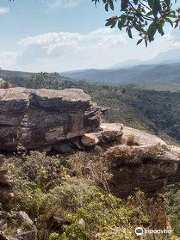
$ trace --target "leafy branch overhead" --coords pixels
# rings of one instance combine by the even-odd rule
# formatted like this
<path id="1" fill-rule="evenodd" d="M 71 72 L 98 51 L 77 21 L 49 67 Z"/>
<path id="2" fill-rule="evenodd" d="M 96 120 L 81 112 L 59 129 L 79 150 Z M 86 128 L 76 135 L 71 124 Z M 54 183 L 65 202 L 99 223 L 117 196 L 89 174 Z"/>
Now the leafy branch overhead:
<path id="1" fill-rule="evenodd" d="M 96 4 L 103 3 L 107 12 L 110 10 L 115 11 L 117 6 L 119 6 L 117 2 L 120 2 L 119 16 L 114 16 L 107 19 L 106 26 L 113 28 L 117 26 L 120 30 L 125 29 L 129 37 L 133 38 L 134 30 L 138 32 L 140 38 L 137 43 L 138 44 L 144 41 L 147 47 L 148 42 L 152 42 L 157 32 L 161 35 L 164 35 L 164 28 L 166 23 L 170 24 L 171 28 L 178 28 L 180 21 L 180 12 L 179 3 L 174 1 L 168 0 L 90 0 Z"/>

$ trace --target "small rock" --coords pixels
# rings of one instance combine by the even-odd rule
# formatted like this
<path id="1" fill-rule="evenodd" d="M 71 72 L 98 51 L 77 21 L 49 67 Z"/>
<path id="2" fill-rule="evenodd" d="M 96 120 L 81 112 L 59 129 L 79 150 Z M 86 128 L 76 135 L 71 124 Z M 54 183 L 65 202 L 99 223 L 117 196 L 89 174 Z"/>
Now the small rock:
<path id="1" fill-rule="evenodd" d="M 89 133 L 83 135 L 81 140 L 83 144 L 84 145 L 88 147 L 96 146 L 97 145 L 99 141 L 97 137 L 96 138 L 96 134 L 91 133 L 87 134 Z"/>
<path id="2" fill-rule="evenodd" d="M 85 221 L 81 218 L 78 223 L 78 225 L 83 226 L 85 226 Z"/>
<path id="3" fill-rule="evenodd" d="M 118 123 L 102 123 L 100 126 L 100 131 L 92 133 L 87 133 L 83 135 L 81 140 L 83 144 L 84 145 L 89 147 L 94 146 L 98 144 L 110 143 L 112 142 L 119 141 L 121 138 L 123 134 L 123 125 Z"/>

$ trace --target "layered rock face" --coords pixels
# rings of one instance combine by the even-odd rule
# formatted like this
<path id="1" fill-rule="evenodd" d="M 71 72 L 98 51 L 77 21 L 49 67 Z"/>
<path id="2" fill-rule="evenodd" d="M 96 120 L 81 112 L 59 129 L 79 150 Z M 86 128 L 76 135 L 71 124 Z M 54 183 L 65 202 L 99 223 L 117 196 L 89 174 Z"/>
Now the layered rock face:
<path id="1" fill-rule="evenodd" d="M 8 89 L 0 89 L 0 149 L 5 150 L 12 151 L 17 149 L 18 145 L 22 145 L 27 149 L 39 149 L 49 147 L 51 148 L 59 142 L 66 139 L 70 139 L 74 137 L 83 135 L 85 133 L 97 131 L 99 127 L 101 111 L 97 105 L 91 101 L 91 98 L 80 89 L 69 89 L 60 91 L 56 90 L 46 90 L 48 89 L 33 90 L 21 88 L 12 88 Z"/>
<path id="2" fill-rule="evenodd" d="M 43 89 L 38 90 L 34 90 L 22 88 L 11 88 L 9 89 L 0 89 L 0 150 L 15 151 L 20 144 L 27 149 L 34 149 L 47 150 L 54 149 L 63 152 L 71 150 L 71 144 L 81 149 L 92 148 L 98 145 L 106 145 L 107 150 L 104 155 L 111 163 L 111 168 L 113 175 L 111 183 L 111 187 L 119 196 L 133 194 L 137 188 L 149 192 L 158 191 L 168 184 L 176 182 L 180 180 L 180 147 L 169 146 L 161 139 L 151 134 L 135 129 L 124 126 L 118 123 L 106 123 L 100 124 L 101 110 L 96 104 L 92 102 L 90 96 L 86 94 L 80 89 L 69 89 L 60 91 Z M 0 180 L 7 180 L 6 171 L 2 169 Z"/>
<path id="3" fill-rule="evenodd" d="M 111 162 L 111 169 L 113 176 L 110 183 L 111 189 L 115 194 L 122 197 L 132 194 L 139 189 L 148 193 L 153 193 L 157 191 L 161 191 L 166 185 L 178 182 L 180 181 L 180 148 L 174 146 L 168 145 L 161 139 L 153 135 L 140 130 L 135 129 L 124 126 L 123 129 L 123 135 L 121 139 L 121 143 L 109 148 L 105 153 L 105 157 Z M 110 124 L 112 128 L 112 126 L 120 131 L 121 127 L 117 124 Z M 104 124 L 108 126 L 109 124 Z"/>
<path id="4" fill-rule="evenodd" d="M 112 174 L 112 178 L 109 184 L 111 190 L 116 196 L 122 197 L 134 194 L 138 189 L 148 193 L 160 192 L 163 188 L 169 184 L 175 183 L 180 181 L 180 147 L 166 144 L 163 140 L 156 136 L 141 130 L 128 127 L 118 123 L 102 123 L 100 126 L 101 131 L 85 134 L 82 137 L 81 141 L 86 146 L 104 145 L 105 144 L 107 148 L 104 154 L 104 159 L 107 160 L 110 170 Z"/>

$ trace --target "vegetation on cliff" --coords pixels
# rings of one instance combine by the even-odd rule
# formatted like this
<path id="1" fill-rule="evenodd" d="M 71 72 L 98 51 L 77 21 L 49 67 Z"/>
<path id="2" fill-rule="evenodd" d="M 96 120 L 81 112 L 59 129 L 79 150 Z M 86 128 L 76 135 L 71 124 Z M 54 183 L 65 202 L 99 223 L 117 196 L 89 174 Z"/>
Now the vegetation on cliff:
<path id="1" fill-rule="evenodd" d="M 88 152 L 76 152 L 69 154 L 63 154 L 48 156 L 44 153 L 34 152 L 28 154 L 20 147 L 18 155 L 7 158 L 6 163 L 10 173 L 13 177 L 15 198 L 5 207 L 17 211 L 25 211 L 33 221 L 38 230 L 38 240 L 91 240 L 95 239 L 106 240 L 114 239 L 121 240 L 127 239 L 131 240 L 138 239 L 135 233 L 135 228 L 139 226 L 152 229 L 159 229 L 168 224 L 168 220 L 165 215 L 163 196 L 159 194 L 153 197 L 149 197 L 138 191 L 136 195 L 123 201 L 110 193 L 107 182 L 111 177 L 111 173 L 109 170 L 108 164 L 102 156 L 104 149 L 97 147 L 92 151 Z M 143 236 L 143 240 L 156 239 L 167 239 L 172 240 L 177 238 L 170 235 L 160 234 L 148 234 Z M 6 234 L 10 234 L 12 230 L 12 226 L 6 229 Z"/>
<path id="2" fill-rule="evenodd" d="M 23 149 L 19 149 L 19 154 L 7 158 L 6 163 L 10 173 L 13 176 L 15 197 L 4 206 L 5 210 L 9 209 L 17 211 L 22 210 L 28 214 L 38 229 L 38 240 L 89 240 L 98 239 L 103 240 L 118 239 L 137 239 L 134 229 L 139 226 L 152 229 L 158 229 L 168 225 L 169 221 L 165 213 L 164 196 L 160 194 L 153 196 L 148 196 L 138 192 L 136 196 L 123 200 L 111 194 L 107 183 L 111 178 L 111 173 L 108 165 L 102 156 L 104 150 L 98 146 L 95 149 L 87 152 L 79 151 L 71 152 L 71 154 L 47 155 L 44 153 L 34 152 L 28 153 Z M 159 134 L 169 134 L 179 141 L 179 134 L 178 130 L 179 116 L 177 106 L 179 99 L 179 93 L 173 94 L 169 92 L 161 92 L 138 90 L 134 86 L 118 87 L 107 86 L 107 85 L 90 84 L 83 82 L 73 82 L 67 79 L 63 79 L 59 80 L 55 79 L 55 75 L 51 75 L 51 79 L 44 79 L 43 82 L 36 82 L 36 88 L 40 88 L 45 86 L 49 88 L 61 89 L 75 87 L 82 88 L 94 98 L 101 105 L 111 107 L 105 118 L 113 122 L 123 122 L 135 127 L 140 128 L 148 129 Z M 176 239 L 175 235 L 179 236 L 179 225 L 180 221 L 179 214 L 178 201 L 180 192 L 178 187 L 174 186 L 167 190 L 169 203 L 167 206 L 167 213 L 169 214 L 174 232 L 174 236 L 159 234 L 144 235 L 142 239 L 163 239 Z M 34 87 L 34 77 L 19 82 L 18 85 L 30 88 Z M 6 229 L 7 234 L 11 233 L 12 225 Z M 134 144 L 134 140 L 129 139 L 130 145 Z M 175 120 L 170 122 L 168 114 Z"/>

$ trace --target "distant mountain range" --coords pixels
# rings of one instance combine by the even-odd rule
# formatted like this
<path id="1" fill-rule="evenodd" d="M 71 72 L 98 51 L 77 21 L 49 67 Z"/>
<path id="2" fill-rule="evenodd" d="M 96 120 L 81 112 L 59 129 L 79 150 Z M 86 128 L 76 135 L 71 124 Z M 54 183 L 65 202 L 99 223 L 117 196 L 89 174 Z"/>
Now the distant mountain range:
<path id="1" fill-rule="evenodd" d="M 153 87 L 155 82 L 172 83 L 180 83 L 180 49 L 175 49 L 165 52 L 161 53 L 154 58 L 148 61 L 144 62 L 139 60 L 135 60 L 127 61 L 123 63 L 117 64 L 107 69 L 89 69 L 58 73 L 52 73 L 48 76 L 50 81 L 58 81 L 66 78 L 70 78 L 73 80 L 85 80 L 91 82 L 101 83 L 116 84 L 125 84 L 148 83 L 153 83 Z M 14 83 L 18 85 L 23 85 L 23 82 L 30 78 L 34 73 L 16 71 L 0 70 L 0 77 L 7 79 L 13 80 Z"/>
<path id="2" fill-rule="evenodd" d="M 127 61 L 114 65 L 107 69 L 88 69 L 76 71 L 64 72 L 60 73 L 60 75 L 74 79 L 78 79 L 98 82 L 102 83 L 123 84 L 135 83 L 148 82 L 169 82 L 180 83 L 180 49 L 171 49 L 171 50 L 158 54 L 157 56 L 147 61 L 135 60 L 137 59 Z"/>
<path id="3" fill-rule="evenodd" d="M 153 58 L 149 60 L 144 61 L 136 59 L 133 59 L 129 60 L 119 63 L 116 64 L 110 67 L 110 69 L 119 69 L 133 67 L 139 65 L 146 65 L 163 64 L 180 63 L 180 49 L 176 48 L 178 49 L 171 49 L 171 50 L 159 53 L 158 55 Z"/>
<path id="4" fill-rule="evenodd" d="M 140 65 L 129 68 L 119 69 L 106 69 L 102 70 L 92 69 L 76 71 L 61 73 L 60 74 L 60 75 L 74 79 L 80 79 L 97 82 L 101 83 L 124 84 L 136 83 L 147 82 L 157 82 L 180 83 L 180 63 L 169 63 L 167 64 L 162 64 L 144 65 Z"/>
<path id="5" fill-rule="evenodd" d="M 58 81 L 63 79 L 68 78 L 72 79 L 73 81 L 78 80 L 85 80 L 89 82 L 103 83 L 114 84 L 124 84 L 149 83 L 161 82 L 168 83 L 180 83 L 180 63 L 170 63 L 168 64 L 162 64 L 144 65 L 140 65 L 128 68 L 120 69 L 106 69 L 102 70 L 92 69 L 76 71 L 57 74 L 53 74 L 53 73 L 49 75 L 49 80 L 53 82 L 54 81 Z M 12 80 L 15 84 L 20 85 L 25 81 L 31 77 L 33 73 L 22 72 L 16 71 L 1 70 L 0 75 L 3 79 L 7 79 Z"/>

